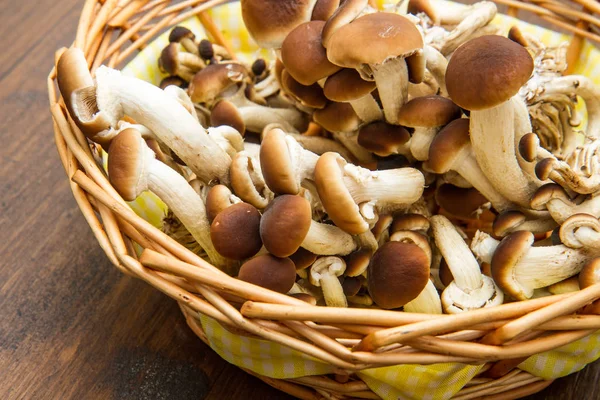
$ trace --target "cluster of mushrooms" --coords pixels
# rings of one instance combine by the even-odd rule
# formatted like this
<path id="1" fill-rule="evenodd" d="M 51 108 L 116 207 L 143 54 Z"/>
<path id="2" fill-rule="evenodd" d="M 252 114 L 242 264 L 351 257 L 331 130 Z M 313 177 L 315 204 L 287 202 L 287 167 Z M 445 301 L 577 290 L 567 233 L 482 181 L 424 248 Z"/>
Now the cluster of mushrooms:
<path id="1" fill-rule="evenodd" d="M 454 313 L 573 290 L 600 281 L 600 216 L 599 175 L 600 91 L 585 76 L 562 76 L 566 66 L 566 47 L 548 47 L 514 27 L 506 38 L 490 23 L 497 12 L 494 4 L 486 1 L 454 10 L 434 8 L 427 0 L 410 0 L 407 14 L 372 8 L 366 0 L 241 0 L 243 19 L 252 37 L 263 48 L 274 49 L 274 61 L 241 62 L 222 48 L 181 27 L 174 28 L 157 64 L 167 76 L 158 87 L 101 66 L 92 80 L 84 56 L 77 48 L 66 51 L 58 62 L 58 83 L 70 116 L 91 142 L 107 151 L 109 181 L 124 199 L 130 201 L 150 190 L 166 203 L 170 211 L 164 221 L 164 231 L 223 270 L 240 279 L 317 304 L 339 307 L 376 307 L 424 313 Z M 588 124 L 582 128 L 578 101 L 586 104 Z"/>

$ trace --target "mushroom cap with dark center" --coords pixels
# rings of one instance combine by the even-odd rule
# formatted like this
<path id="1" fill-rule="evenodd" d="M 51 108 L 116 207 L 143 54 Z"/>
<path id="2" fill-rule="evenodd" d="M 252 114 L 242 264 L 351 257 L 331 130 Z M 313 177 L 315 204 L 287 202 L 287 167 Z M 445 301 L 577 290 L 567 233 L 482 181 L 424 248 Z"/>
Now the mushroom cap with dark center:
<path id="1" fill-rule="evenodd" d="M 367 277 L 369 294 L 378 306 L 385 309 L 391 309 L 401 307 L 417 297 L 425 287 L 429 279 L 430 270 L 427 255 L 417 245 L 399 242 L 388 242 L 379 248 L 373 256 L 369 265 Z"/>
<path id="2" fill-rule="evenodd" d="M 383 121 L 376 121 L 360 127 L 357 140 L 360 145 L 366 149 L 382 157 L 388 156 L 397 152 L 398 148 L 404 145 L 410 140 L 411 136 L 407 129 L 399 125 L 395 125 L 389 124 Z"/>
<path id="3" fill-rule="evenodd" d="M 338 29 L 332 36 L 328 44 L 327 55 L 331 62 L 342 67 L 360 69 L 364 64 L 373 65 L 381 64 L 390 59 L 398 57 L 409 57 L 423 48 L 423 38 L 413 22 L 398 14 L 379 12 L 365 15 Z"/>
<path id="4" fill-rule="evenodd" d="M 261 143 L 260 152 L 260 158 L 261 168 L 265 182 L 272 191 L 277 194 L 298 194 L 300 187 L 297 182 L 291 156 L 286 141 L 286 135 L 281 129 L 275 128 L 266 133 Z"/>
<path id="5" fill-rule="evenodd" d="M 220 93 L 229 88 L 236 85 L 248 76 L 248 72 L 242 64 L 234 63 L 229 63 L 225 64 L 212 64 L 197 72 L 190 83 L 188 90 L 192 102 L 197 103 L 209 103 L 215 100 Z"/>
<path id="6" fill-rule="evenodd" d="M 236 106 L 228 100 L 219 100 L 211 110 L 210 119 L 211 125 L 215 127 L 226 125 L 236 129 L 243 137 L 245 134 L 245 129 L 246 129 L 244 121 Z"/>
<path id="7" fill-rule="evenodd" d="M 179 50 L 179 43 L 169 43 L 161 52 L 160 58 L 158 63 L 161 70 L 172 75 L 177 75 L 181 65 L 180 64 L 178 56 Z"/>
<path id="8" fill-rule="evenodd" d="M 275 256 L 282 257 L 287 257 L 296 252 L 304 240 L 310 228 L 312 213 L 310 203 L 304 198 L 300 196 L 288 195 L 282 195 L 272 200 L 265 210 L 262 217 L 260 225 L 260 236 L 266 249 Z"/>
<path id="9" fill-rule="evenodd" d="M 461 118 L 453 121 L 440 130 L 431 143 L 429 150 L 429 159 L 427 163 L 430 170 L 435 173 L 441 174 L 449 171 L 454 163 L 461 149 L 470 144 L 469 129 L 469 120 Z"/>
<path id="10" fill-rule="evenodd" d="M 534 243 L 534 235 L 528 231 L 517 231 L 506 236 L 500 243 L 495 251 L 491 261 L 491 266 L 492 276 L 496 284 L 506 293 L 517 299 L 525 299 L 524 290 L 518 283 L 515 278 L 515 267 Z"/>
<path id="11" fill-rule="evenodd" d="M 284 69 L 281 76 L 283 90 L 305 106 L 318 109 L 321 109 L 325 107 L 327 103 L 327 98 L 323 95 L 323 90 L 319 84 L 315 83 L 311 85 L 304 85 L 296 80 Z"/>
<path id="12" fill-rule="evenodd" d="M 347 103 L 332 102 L 322 109 L 316 110 L 313 114 L 314 121 L 328 131 L 333 132 L 352 132 L 356 130 L 362 122 L 355 112 L 351 105 Z"/>
<path id="13" fill-rule="evenodd" d="M 534 67 L 533 60 L 527 50 L 522 46 L 505 37 L 494 35 L 487 35 L 470 40 L 458 48 L 453 54 L 447 67 L 446 78 L 447 89 L 451 99 L 459 106 L 471 111 L 480 110 L 493 107 L 505 102 L 515 95 L 531 76 Z"/>
<path id="14" fill-rule="evenodd" d="M 241 0 L 241 7 L 242 15 L 245 26 L 252 37 L 258 44 L 261 48 L 280 48 L 281 44 L 289 33 L 300 24 L 310 21 L 317 0 Z"/>
<path id="15" fill-rule="evenodd" d="M 296 278 L 296 271 L 293 262 L 288 258 L 279 258 L 269 254 L 255 257 L 245 262 L 241 267 L 238 275 L 238 279 L 242 280 L 273 291 L 281 293 L 287 293 L 292 287 Z"/>
<path id="16" fill-rule="evenodd" d="M 444 126 L 454 120 L 460 118 L 461 114 L 460 108 L 449 99 L 436 95 L 428 95 L 414 98 L 402 106 L 399 112 L 399 124 L 408 127 L 416 128 L 417 127 L 431 128 Z"/>
<path id="17" fill-rule="evenodd" d="M 195 38 L 195 34 L 190 30 L 189 29 L 182 26 L 175 26 L 171 31 L 169 35 L 169 42 L 171 43 L 180 42 L 182 39 L 187 38 L 194 40 Z"/>
<path id="18" fill-rule="evenodd" d="M 214 219 L 211 225 L 210 230 L 211 240 L 216 250 L 224 257 L 235 260 L 243 260 L 253 256 L 261 249 L 262 245 L 259 231 L 261 216 L 257 209 L 249 204 L 245 203 L 237 203 L 228 207 L 219 213 Z"/>
<path id="19" fill-rule="evenodd" d="M 315 167 L 315 182 L 321 201 L 331 220 L 341 229 L 351 234 L 357 234 L 362 233 L 368 230 L 369 226 L 360 213 L 358 205 L 356 204 L 344 182 L 344 165 L 347 163 L 338 153 L 328 152 L 320 156 Z"/>
<path id="20" fill-rule="evenodd" d="M 325 49 L 322 45 L 322 32 L 325 21 L 311 21 L 300 25 L 292 31 L 285 39 L 282 45 L 281 52 L 281 59 L 286 69 L 291 76 L 303 85 L 311 85 L 324 78 L 340 70 L 340 67 L 331 63 L 327 57 L 327 53 Z"/>
<path id="21" fill-rule="evenodd" d="M 546 204 L 550 201 L 554 199 L 559 199 L 568 204 L 572 202 L 568 195 L 563 188 L 559 185 L 555 183 L 550 183 L 542 186 L 536 191 L 531 199 L 530 205 L 532 209 L 537 210 L 542 210 L 546 209 Z"/>
<path id="22" fill-rule="evenodd" d="M 324 95 L 330 100 L 338 102 L 347 102 L 358 99 L 371 93 L 376 87 L 375 82 L 362 79 L 359 73 L 354 69 L 346 68 L 328 77 L 323 88 Z"/>
<path id="23" fill-rule="evenodd" d="M 436 203 L 447 212 L 456 217 L 469 219 L 476 217 L 479 211 L 488 201 L 481 193 L 474 188 L 461 188 L 451 184 L 445 183 L 437 187 L 435 194 Z"/>
<path id="24" fill-rule="evenodd" d="M 139 181 L 145 167 L 147 152 L 144 151 L 145 143 L 139 131 L 131 128 L 122 131 L 112 140 L 108 155 L 108 171 L 110 183 L 126 201 L 134 201 L 138 195 L 138 189 Z"/>

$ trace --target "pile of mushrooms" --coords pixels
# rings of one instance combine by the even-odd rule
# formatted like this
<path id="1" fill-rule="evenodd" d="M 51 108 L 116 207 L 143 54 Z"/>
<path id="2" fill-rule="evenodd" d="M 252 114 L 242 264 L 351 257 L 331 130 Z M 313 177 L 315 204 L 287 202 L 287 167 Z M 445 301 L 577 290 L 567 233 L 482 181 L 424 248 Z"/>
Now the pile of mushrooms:
<path id="1" fill-rule="evenodd" d="M 242 16 L 251 35 L 261 47 L 274 50 L 275 60 L 244 63 L 220 47 L 179 26 L 173 29 L 157 64 L 166 75 L 159 88 L 103 66 L 91 77 L 83 53 L 73 47 L 64 53 L 58 63 L 58 84 L 70 117 L 92 144 L 108 151 L 108 177 L 122 198 L 131 202 L 145 191 L 153 191 L 169 208 L 163 231 L 233 277 L 316 304 L 334 307 L 375 307 L 421 313 L 455 313 L 567 291 L 593 284 L 600 255 L 600 158 L 600 91 L 584 76 L 560 76 L 566 67 L 565 47 L 551 48 L 513 28 L 505 37 L 490 23 L 497 11 L 493 3 L 484 1 L 452 11 L 434 7 L 425 0 L 410 0 L 407 14 L 373 9 L 366 0 L 268 0 L 241 0 Z M 585 131 L 579 127 L 578 95 L 586 104 L 588 121 Z"/>

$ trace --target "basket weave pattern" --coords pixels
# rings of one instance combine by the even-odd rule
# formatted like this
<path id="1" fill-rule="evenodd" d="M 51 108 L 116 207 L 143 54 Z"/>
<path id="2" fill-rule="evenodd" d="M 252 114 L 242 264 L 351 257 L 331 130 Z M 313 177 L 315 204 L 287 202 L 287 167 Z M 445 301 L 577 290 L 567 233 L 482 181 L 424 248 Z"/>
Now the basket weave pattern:
<path id="1" fill-rule="evenodd" d="M 526 357 L 571 343 L 600 329 L 600 316 L 571 315 L 600 296 L 600 284 L 575 293 L 507 304 L 456 315 L 425 315 L 379 310 L 347 309 L 343 310 L 312 306 L 290 297 L 271 292 L 229 277 L 176 242 L 134 213 L 108 182 L 98 153 L 72 121 L 56 88 L 56 72 L 54 68 L 47 80 L 57 148 L 75 198 L 100 245 L 112 263 L 124 273 L 141 279 L 178 301 L 190 327 L 203 341 L 208 342 L 198 318 L 199 313 L 214 319 L 230 332 L 282 344 L 335 367 L 335 374 L 282 380 L 258 376 L 272 386 L 303 399 L 380 398 L 353 373 L 364 369 L 400 364 L 473 363 L 485 364 L 478 375 L 456 394 L 456 399 L 487 398 L 515 398 L 539 391 L 551 383 L 514 368 Z M 206 11 L 228 0 L 189 0 L 180 2 L 161 0 L 87 0 L 84 5 L 73 45 L 84 51 L 92 74 L 102 64 L 117 68 L 166 29 L 197 15 L 214 42 L 232 49 Z M 577 0 L 579 11 L 569 2 L 496 0 L 511 7 L 509 12 L 514 14 L 519 8 L 528 11 L 575 33 L 570 53 L 577 59 L 583 38 L 600 41 L 600 20 L 593 15 L 600 12 L 600 6 L 590 0 Z M 136 254 L 134 243 L 147 250 L 141 260 Z M 57 60 L 65 49 L 56 52 Z"/>

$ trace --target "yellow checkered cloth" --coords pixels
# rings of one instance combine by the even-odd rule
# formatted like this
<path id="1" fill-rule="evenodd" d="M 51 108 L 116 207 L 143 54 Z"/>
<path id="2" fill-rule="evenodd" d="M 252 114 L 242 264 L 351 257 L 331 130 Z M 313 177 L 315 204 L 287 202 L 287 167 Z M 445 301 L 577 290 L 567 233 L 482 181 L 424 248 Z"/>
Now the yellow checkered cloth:
<path id="1" fill-rule="evenodd" d="M 222 358 L 235 365 L 246 368 L 264 376 L 280 379 L 332 373 L 334 367 L 289 348 L 268 341 L 234 335 L 214 320 L 203 315 L 198 315 L 211 346 Z M 358 374 L 374 392 L 384 399 L 449 399 L 478 373 L 481 366 L 448 363 L 425 366 L 415 365 L 402 365 L 364 370 Z M 600 357 L 600 334 L 596 333 L 569 345 L 531 357 L 519 365 L 521 369 L 545 379 L 559 378 L 577 371 Z M 238 3 L 229 3 L 211 11 L 216 22 L 243 58 L 250 61 L 259 56 L 268 56 L 268 52 L 260 51 L 250 38 L 243 26 Z M 161 50 L 168 43 L 166 32 L 145 49 L 122 71 L 126 74 L 157 84 L 163 77 L 157 67 L 157 60 Z M 558 45 L 569 40 L 567 36 L 499 14 L 493 22 L 507 31 L 512 25 L 517 25 L 524 31 L 535 35 L 548 45 Z M 131 203 L 133 210 L 159 228 L 166 209 L 165 205 L 154 195 L 147 193 Z M 588 42 L 584 44 L 581 61 L 576 72 L 591 77 L 600 85 L 600 52 Z M 182 24 L 201 36 L 204 30 L 196 19 L 190 19 Z M 378 0 L 383 5 L 393 1 Z M 455 5 L 445 2 L 443 7 L 450 7 Z"/>

